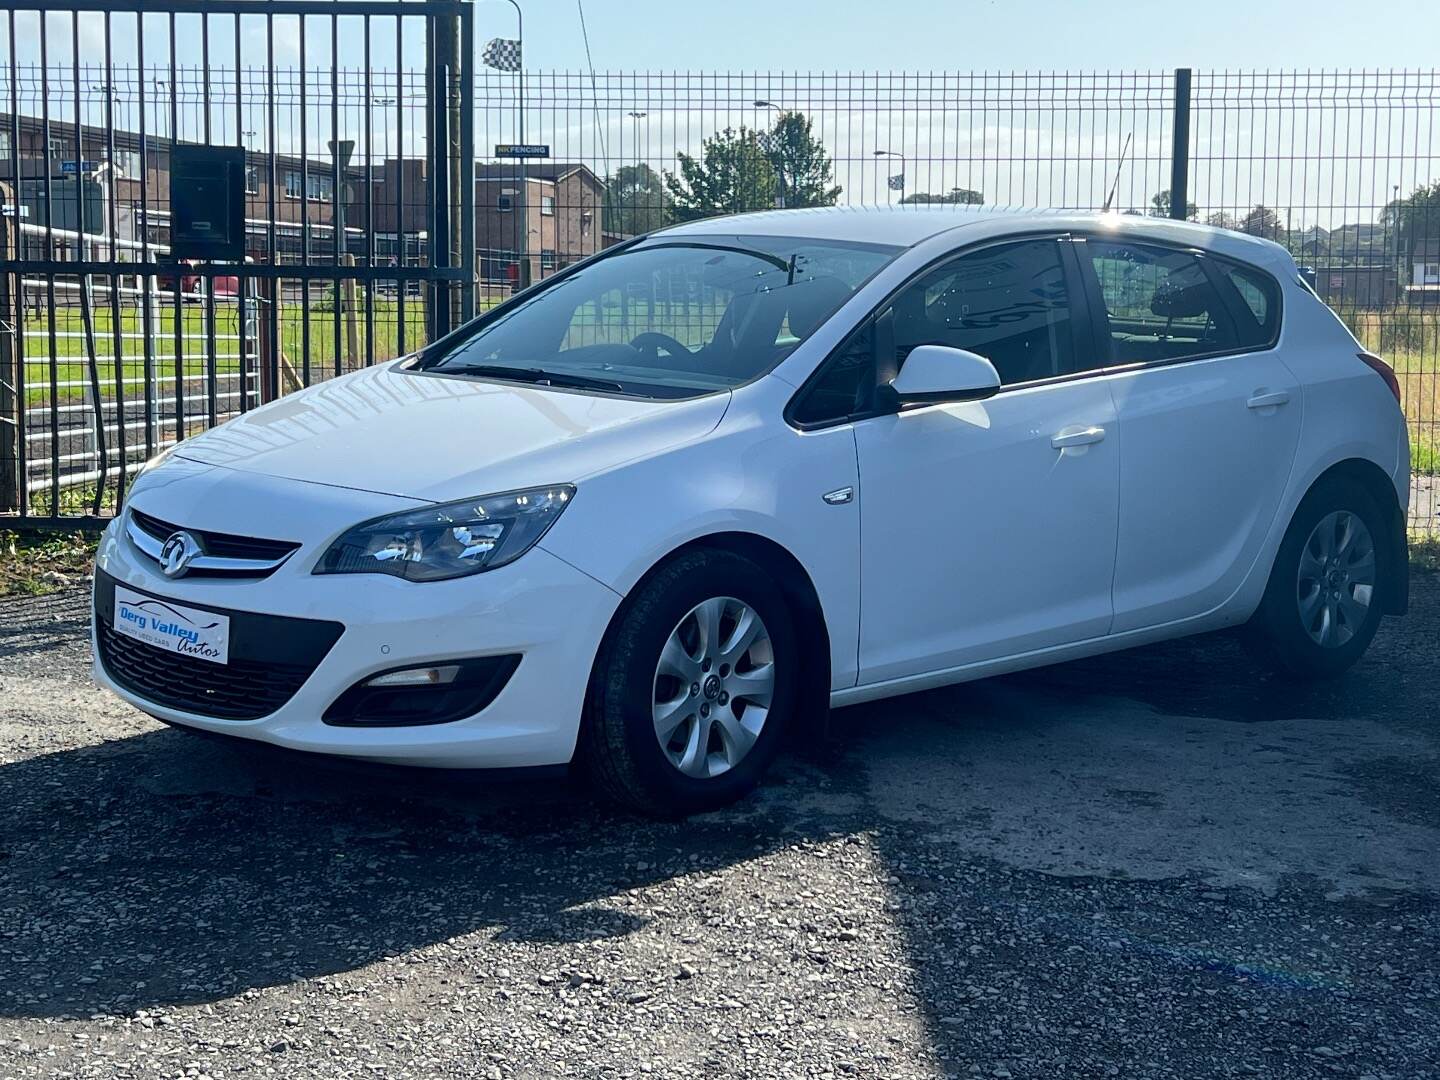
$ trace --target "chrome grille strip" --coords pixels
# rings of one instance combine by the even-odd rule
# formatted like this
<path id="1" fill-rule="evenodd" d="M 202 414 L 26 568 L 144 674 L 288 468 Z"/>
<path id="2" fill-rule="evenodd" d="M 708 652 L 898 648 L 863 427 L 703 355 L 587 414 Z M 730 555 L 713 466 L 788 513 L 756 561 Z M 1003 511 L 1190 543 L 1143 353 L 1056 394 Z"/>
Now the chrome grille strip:
<path id="1" fill-rule="evenodd" d="M 287 552 L 283 557 L 270 560 L 263 560 L 213 556 L 204 554 L 195 557 L 188 563 L 187 572 L 214 572 L 239 576 L 249 575 L 262 576 L 271 573 L 285 562 L 293 552 Z M 158 564 L 165 543 L 139 527 L 130 513 L 125 514 L 125 532 L 135 548 Z"/>

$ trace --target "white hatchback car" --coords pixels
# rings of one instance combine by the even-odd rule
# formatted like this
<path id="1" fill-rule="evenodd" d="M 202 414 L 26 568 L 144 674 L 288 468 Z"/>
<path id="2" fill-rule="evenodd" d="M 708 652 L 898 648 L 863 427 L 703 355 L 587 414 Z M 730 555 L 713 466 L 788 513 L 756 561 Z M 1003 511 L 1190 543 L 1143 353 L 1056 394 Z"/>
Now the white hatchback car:
<path id="1" fill-rule="evenodd" d="M 555 275 L 414 355 L 293 394 L 183 443 L 144 471 L 98 551 L 94 630 L 97 679 L 162 721 L 299 749 L 424 766 L 511 767 L 583 763 L 605 792 L 649 813 L 676 813 L 722 804 L 754 786 L 787 734 L 833 707 L 1245 623 L 1283 669 L 1310 676 L 1337 673 L 1360 657 L 1383 614 L 1405 611 L 1409 449 L 1395 378 L 1308 289 L 1284 249 L 1244 235 L 1152 218 L 904 209 L 773 212 L 698 222 L 639 238 Z"/>

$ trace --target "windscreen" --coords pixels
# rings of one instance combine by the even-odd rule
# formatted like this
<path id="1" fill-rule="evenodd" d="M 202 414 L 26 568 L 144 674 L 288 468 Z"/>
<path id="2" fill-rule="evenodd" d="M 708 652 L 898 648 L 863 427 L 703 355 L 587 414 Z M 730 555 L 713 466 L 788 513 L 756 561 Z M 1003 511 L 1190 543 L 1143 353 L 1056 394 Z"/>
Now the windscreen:
<path id="1" fill-rule="evenodd" d="M 586 265 L 513 304 L 445 354 L 422 362 L 424 370 L 481 377 L 506 378 L 655 397 L 687 397 L 740 385 L 769 370 L 832 315 L 855 290 L 898 253 L 899 247 L 808 238 L 735 235 L 657 238 Z"/>

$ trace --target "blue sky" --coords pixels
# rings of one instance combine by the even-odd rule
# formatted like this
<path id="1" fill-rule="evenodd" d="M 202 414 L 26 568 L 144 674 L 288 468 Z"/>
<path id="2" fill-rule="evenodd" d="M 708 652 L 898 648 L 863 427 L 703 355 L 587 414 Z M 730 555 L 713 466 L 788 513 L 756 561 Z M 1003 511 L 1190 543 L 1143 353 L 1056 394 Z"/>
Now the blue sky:
<path id="1" fill-rule="evenodd" d="M 1181 4 L 1114 0 L 1102 3 L 1020 0 L 728 0 L 722 3 L 677 4 L 672 0 L 586 0 L 586 14 L 596 67 L 676 68 L 905 69 L 1086 69 L 1124 67 L 1435 67 L 1440 61 L 1440 4 L 1432 0 L 1206 0 Z M 584 58 L 574 0 L 521 0 L 526 9 L 529 64 L 544 67 L 578 67 Z M 514 10 L 503 0 L 483 0 L 477 7 L 480 37 L 512 34 Z M 1182 22 L 1170 17 L 1176 10 L 1192 13 Z"/>
<path id="2" fill-rule="evenodd" d="M 722 3 L 678 3 L 674 0 L 587 0 L 586 13 L 595 64 L 598 69 L 701 70 L 1082 70 L 1187 66 L 1217 68 L 1433 68 L 1440 60 L 1440 4 L 1425 0 L 1217 0 L 1180 5 L 1124 0 L 1106 2 L 967 0 L 728 0 Z M 527 66 L 533 69 L 581 68 L 586 63 L 575 0 L 522 0 L 527 22 Z M 506 0 L 476 0 L 476 39 L 514 35 L 515 12 Z M 22 15 L 16 45 L 22 63 L 34 55 L 34 15 Z M 69 16 L 52 12 L 53 47 L 68 56 Z M 328 54 L 328 30 L 314 26 L 312 57 Z M 86 16 L 81 44 L 98 42 L 98 16 Z M 117 40 L 133 35 L 125 16 L 115 16 Z M 151 16 L 147 25 L 161 46 L 162 17 Z M 293 50 L 297 34 L 277 38 L 280 53 Z M 1196 13 L 1179 23 L 1170 16 L 1176 8 Z M 8 37 L 0 25 L 0 46 Z"/>
<path id="3" fill-rule="evenodd" d="M 552 143 L 559 158 L 584 160 L 603 173 L 637 158 L 673 171 L 677 152 L 698 153 L 702 139 L 726 126 L 765 126 L 772 115 L 751 105 L 761 97 L 807 113 L 833 158 L 846 202 L 888 202 L 886 175 L 904 169 L 907 191 L 982 190 L 988 202 L 1064 206 L 1098 205 L 1114 176 L 1120 175 L 1119 206 L 1146 208 L 1150 195 L 1168 185 L 1168 69 L 1187 65 L 1201 71 L 1428 71 L 1404 90 L 1341 78 L 1310 94 L 1317 113 L 1301 108 L 1231 110 L 1229 84 L 1208 83 L 1212 106 L 1198 130 L 1192 194 L 1203 207 L 1242 211 L 1258 202 L 1283 208 L 1297 225 L 1371 219 L 1392 193 L 1434 179 L 1440 111 L 1412 106 L 1435 89 L 1440 58 L 1440 0 L 1208 0 L 1190 4 L 890 0 L 729 0 L 700 4 L 661 0 L 585 0 L 594 64 L 601 73 L 651 72 L 650 80 L 601 74 L 599 114 L 588 102 L 588 76 L 551 81 L 540 72 L 583 72 L 586 62 L 575 0 L 521 0 L 526 14 L 526 66 L 533 82 L 527 136 Z M 1123 87 L 1105 97 L 1103 111 L 1055 111 L 1055 104 L 1081 100 L 1068 77 L 1032 94 L 1008 82 L 935 85 L 922 77 L 830 80 L 805 75 L 825 72 L 1068 73 L 1158 73 L 1135 94 Z M 330 19 L 311 19 L 307 36 L 307 127 L 302 141 L 294 105 L 279 108 L 277 150 L 324 155 L 333 117 L 325 101 L 332 61 Z M 381 72 L 371 93 L 392 104 L 378 111 L 371 142 L 376 158 L 421 151 L 424 93 L 417 80 L 401 93 Z M 238 123 L 230 78 L 213 77 L 215 142 L 234 142 L 238 127 L 253 150 L 266 144 L 263 73 L 256 73 Z M 512 78 L 491 74 L 476 101 L 476 148 L 517 138 Z M 18 17 L 14 43 L 0 18 L 0 60 L 38 61 L 39 17 L 33 10 Z M 515 12 L 506 0 L 477 0 L 475 41 L 515 36 Z M 341 84 L 340 135 L 366 143 L 361 110 L 365 81 L 354 70 Z M 241 22 L 242 67 L 265 62 L 265 20 L 257 14 Z M 147 65 L 168 64 L 167 20 L 154 14 L 143 22 Z M 87 12 L 79 32 L 81 64 L 104 62 L 101 16 Z M 276 65 L 290 68 L 298 62 L 298 22 L 275 18 Z M 395 67 L 394 20 L 375 19 L 371 43 L 375 67 Z M 51 65 L 70 64 L 71 15 L 50 12 Z M 116 15 L 112 21 L 114 60 L 134 64 L 136 17 Z M 211 63 L 233 64 L 234 19 L 211 19 Z M 199 16 L 180 17 L 176 52 L 181 65 L 199 61 Z M 359 19 L 344 19 L 339 34 L 340 67 L 355 69 L 361 61 Z M 183 91 L 181 138 L 199 139 L 199 75 Z M 81 81 L 87 122 L 103 116 L 103 75 L 86 72 Z M 421 24 L 408 21 L 404 65 L 417 73 L 423 64 Z M 146 79 L 150 132 L 169 132 L 151 78 Z M 50 86 L 52 116 L 73 116 L 68 86 Z M 133 81 L 118 118 L 123 127 L 136 125 Z M 1250 154 L 1261 145 L 1290 148 L 1300 163 L 1280 164 L 1287 154 Z M 907 165 L 871 156 L 881 146 L 906 152 Z M 32 79 L 21 110 L 38 111 L 38 82 Z M 722 73 L 670 84 L 668 72 Z M 1029 96 L 1040 104 L 1018 116 L 1011 103 Z M 1411 107 L 1388 109 L 1385 94 Z"/>

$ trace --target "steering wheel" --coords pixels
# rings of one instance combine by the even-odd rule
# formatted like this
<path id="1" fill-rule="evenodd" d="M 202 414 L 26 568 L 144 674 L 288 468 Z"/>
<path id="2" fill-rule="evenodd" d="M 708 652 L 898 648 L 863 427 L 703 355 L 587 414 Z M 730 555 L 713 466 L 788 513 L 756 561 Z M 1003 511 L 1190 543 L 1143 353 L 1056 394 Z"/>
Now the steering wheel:
<path id="1" fill-rule="evenodd" d="M 676 339 L 666 334 L 652 331 L 639 333 L 630 343 L 631 347 L 643 353 L 649 351 L 657 360 L 662 350 L 672 356 L 690 356 L 694 355 L 690 349 Z"/>

